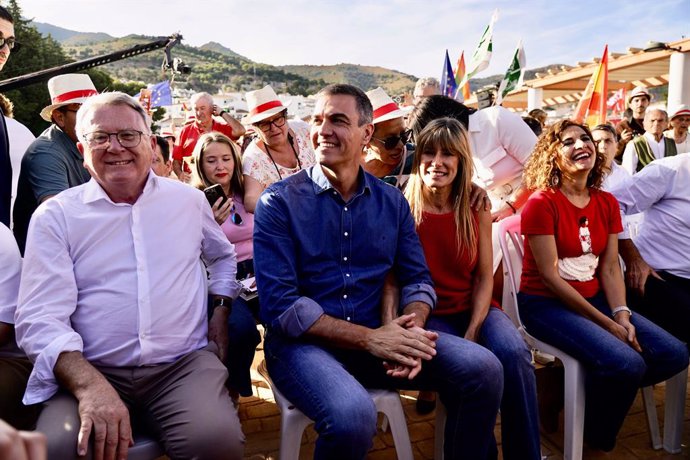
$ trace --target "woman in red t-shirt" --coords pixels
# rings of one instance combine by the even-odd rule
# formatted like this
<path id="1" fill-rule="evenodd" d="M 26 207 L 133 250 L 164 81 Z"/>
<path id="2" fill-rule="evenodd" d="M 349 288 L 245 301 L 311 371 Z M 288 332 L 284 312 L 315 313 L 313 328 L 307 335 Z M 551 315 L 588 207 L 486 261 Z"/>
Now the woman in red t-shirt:
<path id="1" fill-rule="evenodd" d="M 633 317 L 626 305 L 624 282 L 618 260 L 617 235 L 622 229 L 618 203 L 612 195 L 599 189 L 606 172 L 605 157 L 596 150 L 588 126 L 563 119 L 541 136 L 525 168 L 524 180 L 527 187 L 536 191 L 529 199 L 522 212 L 522 232 L 526 239 L 520 293 L 518 298 L 521 317 L 529 333 L 541 340 L 557 347 L 580 361 L 586 370 L 585 438 L 591 449 L 609 451 L 615 447 L 616 436 L 635 397 L 638 388 L 665 380 L 689 366 L 687 349 L 682 343 L 638 314 Z"/>
<path id="2" fill-rule="evenodd" d="M 509 318 L 491 299 L 493 283 L 491 229 L 491 213 L 487 210 L 474 211 L 470 206 L 473 169 L 473 161 L 466 130 L 458 121 L 450 118 L 442 118 L 430 122 L 419 135 L 412 172 L 405 191 L 417 228 L 437 294 L 437 304 L 426 324 L 427 329 L 453 334 L 484 346 L 497 356 L 504 368 L 504 391 L 501 408 L 503 457 L 508 458 L 541 459 L 534 370 L 529 349 Z M 421 400 L 429 396 L 421 393 Z M 498 452 L 494 443 L 494 456 Z"/>

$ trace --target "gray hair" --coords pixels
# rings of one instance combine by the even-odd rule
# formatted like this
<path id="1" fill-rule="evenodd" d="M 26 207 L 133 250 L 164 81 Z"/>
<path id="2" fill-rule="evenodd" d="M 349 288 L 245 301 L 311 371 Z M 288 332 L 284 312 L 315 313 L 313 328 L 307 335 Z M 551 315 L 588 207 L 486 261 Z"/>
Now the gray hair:
<path id="1" fill-rule="evenodd" d="M 77 136 L 80 140 L 84 134 L 83 129 L 87 115 L 94 111 L 99 107 L 109 105 L 117 105 L 129 107 L 138 113 L 147 128 L 145 134 L 150 134 L 150 128 L 151 122 L 150 118 L 145 110 L 137 100 L 127 94 L 120 92 L 105 92 L 100 94 L 88 97 L 78 110 L 76 120 L 76 130 Z"/>
<path id="2" fill-rule="evenodd" d="M 644 118 L 645 120 L 652 116 L 652 113 L 657 112 L 663 114 L 666 120 L 668 121 L 668 114 L 665 110 L 658 108 L 652 108 L 646 110 Z"/>
<path id="3" fill-rule="evenodd" d="M 209 93 L 205 92 L 198 92 L 200 93 L 195 93 L 190 99 L 190 104 L 193 106 L 198 100 L 203 99 L 207 100 L 210 105 L 213 105 L 213 98 Z"/>
<path id="4" fill-rule="evenodd" d="M 431 77 L 424 77 L 418 79 L 415 85 L 414 92 L 421 92 L 425 88 L 429 87 L 434 88 L 435 94 L 441 94 L 439 81 L 435 78 Z"/>

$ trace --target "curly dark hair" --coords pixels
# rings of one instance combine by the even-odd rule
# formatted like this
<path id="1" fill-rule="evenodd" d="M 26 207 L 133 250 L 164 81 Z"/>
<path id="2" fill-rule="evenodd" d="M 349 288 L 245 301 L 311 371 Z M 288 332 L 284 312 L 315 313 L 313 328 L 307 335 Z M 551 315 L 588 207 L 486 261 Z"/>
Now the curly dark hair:
<path id="1" fill-rule="evenodd" d="M 562 146 L 561 138 L 565 130 L 571 127 L 579 127 L 591 138 L 591 132 L 587 125 L 566 119 L 556 123 L 543 132 L 525 166 L 523 174 L 523 181 L 528 189 L 537 190 L 543 190 L 560 186 L 562 180 L 561 173 L 556 161 L 559 151 Z M 605 176 L 610 170 L 606 165 L 606 158 L 595 149 L 595 164 L 587 177 L 587 187 L 600 188 Z"/>

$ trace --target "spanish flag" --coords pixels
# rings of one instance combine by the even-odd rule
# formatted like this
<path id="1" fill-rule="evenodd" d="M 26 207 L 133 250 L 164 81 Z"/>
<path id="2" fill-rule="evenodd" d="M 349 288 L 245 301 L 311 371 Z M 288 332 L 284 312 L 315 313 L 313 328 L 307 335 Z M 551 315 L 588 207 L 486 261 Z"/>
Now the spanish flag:
<path id="1" fill-rule="evenodd" d="M 459 85 L 463 79 L 466 71 L 464 57 L 464 50 L 457 62 L 457 68 L 455 72 L 455 76 L 456 84 Z M 470 88 L 469 81 L 466 81 L 462 86 L 460 90 L 456 90 L 456 99 L 462 102 L 470 98 Z"/>
<path id="2" fill-rule="evenodd" d="M 599 67 L 593 74 L 586 87 L 575 113 L 574 120 L 579 123 L 585 122 L 590 128 L 606 122 L 607 108 L 608 78 L 608 45 L 606 45 L 604 51 Z"/>

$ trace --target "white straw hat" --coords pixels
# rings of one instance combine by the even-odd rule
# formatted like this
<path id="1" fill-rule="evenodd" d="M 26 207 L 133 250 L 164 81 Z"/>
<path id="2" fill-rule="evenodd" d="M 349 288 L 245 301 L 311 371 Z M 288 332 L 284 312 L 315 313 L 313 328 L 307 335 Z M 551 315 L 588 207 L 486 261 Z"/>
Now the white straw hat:
<path id="1" fill-rule="evenodd" d="M 52 104 L 47 106 L 40 112 L 40 116 L 46 121 L 50 122 L 52 111 L 57 108 L 71 104 L 81 104 L 89 97 L 98 94 L 98 93 L 93 83 L 87 74 L 65 74 L 53 77 L 48 82 L 48 88 L 51 98 Z"/>
<path id="2" fill-rule="evenodd" d="M 258 90 L 252 91 L 246 93 L 246 99 L 249 113 L 243 120 L 244 123 L 253 124 L 286 110 L 290 103 L 283 104 L 271 86 L 268 85 Z"/>
<path id="3" fill-rule="evenodd" d="M 374 124 L 392 119 L 404 117 L 406 114 L 387 94 L 381 87 L 379 87 L 366 93 L 373 107 L 373 122 Z"/>
<path id="4" fill-rule="evenodd" d="M 686 115 L 690 115 L 690 110 L 687 105 L 683 104 L 679 104 L 669 115 L 669 120 L 671 120 L 676 117 L 679 116 Z"/>

